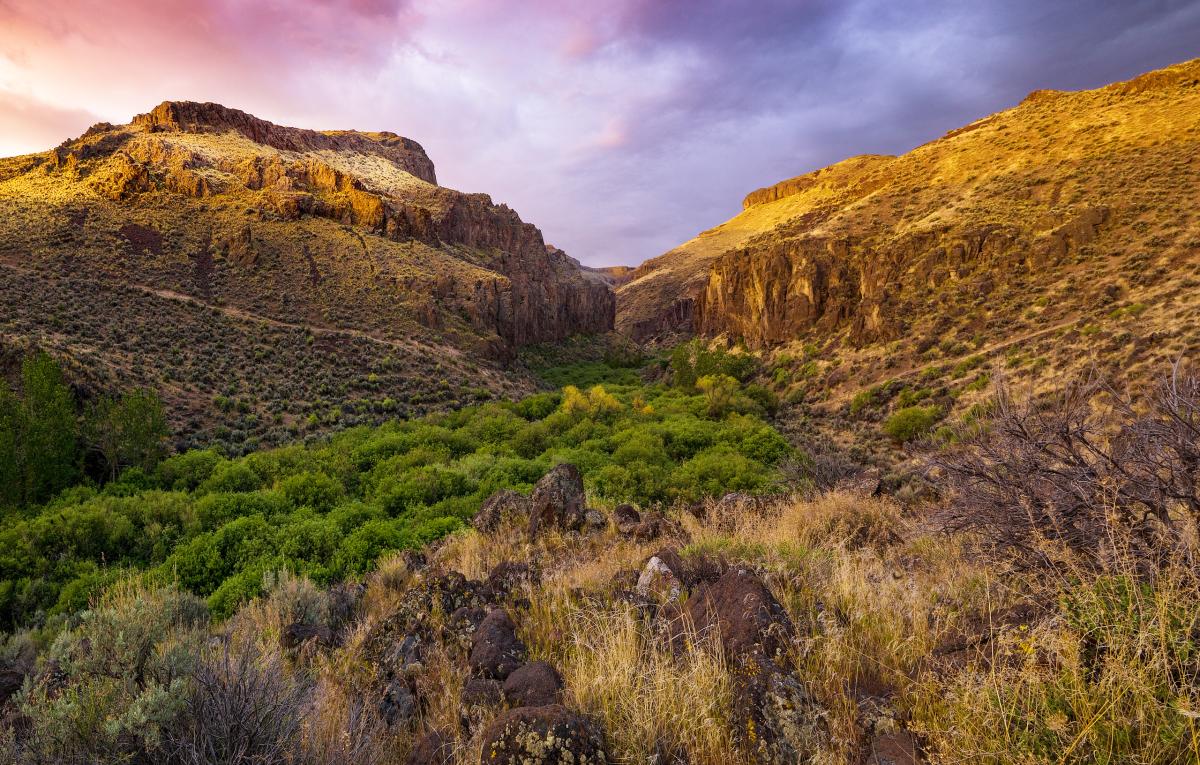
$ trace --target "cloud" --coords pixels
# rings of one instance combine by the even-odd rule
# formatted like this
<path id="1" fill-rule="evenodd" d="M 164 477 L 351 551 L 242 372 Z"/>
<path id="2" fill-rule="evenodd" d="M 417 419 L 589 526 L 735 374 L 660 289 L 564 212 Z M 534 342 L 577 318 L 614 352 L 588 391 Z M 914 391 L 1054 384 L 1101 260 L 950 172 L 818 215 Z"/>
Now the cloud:
<path id="1" fill-rule="evenodd" d="M 88 126 L 100 121 L 96 116 L 83 110 L 63 109 L 39 101 L 23 94 L 0 89 L 0 156 L 11 156 L 44 151 L 60 143 L 63 137 L 80 134 Z"/>
<path id="2" fill-rule="evenodd" d="M 953 2 L 861 0 L 622 0 L 577 4 L 543 0 L 262 0 L 0 0 L 0 148 L 54 145 L 98 118 L 121 122 L 169 97 L 219 101 L 279 122 L 317 128 L 389 129 L 416 139 L 429 149 L 443 183 L 470 191 L 487 191 L 541 227 L 549 239 L 589 264 L 638 263 L 729 217 L 749 190 L 861 153 L 898 153 L 992 111 L 1012 106 L 1031 89 L 1092 87 L 1193 56 L 1200 33 L 1200 3 L 1177 0 L 1143 3 L 1104 0 Z"/>

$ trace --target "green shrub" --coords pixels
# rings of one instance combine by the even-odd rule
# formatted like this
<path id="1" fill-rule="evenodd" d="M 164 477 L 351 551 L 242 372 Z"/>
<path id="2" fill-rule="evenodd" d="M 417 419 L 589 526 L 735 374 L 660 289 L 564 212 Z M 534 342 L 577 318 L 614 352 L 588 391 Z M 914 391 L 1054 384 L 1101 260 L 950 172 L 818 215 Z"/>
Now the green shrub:
<path id="1" fill-rule="evenodd" d="M 326 512 L 334 507 L 344 494 L 344 489 L 340 482 L 322 473 L 308 471 L 285 478 L 278 483 L 277 488 L 294 508 L 307 507 L 322 512 Z"/>
<path id="2" fill-rule="evenodd" d="M 897 411 L 884 422 L 883 427 L 884 432 L 895 441 L 899 443 L 905 443 L 924 436 L 929 433 L 942 416 L 940 408 L 934 404 L 929 406 L 913 406 L 904 408 Z"/>
<path id="3" fill-rule="evenodd" d="M 763 409 L 747 394 L 736 392 L 714 406 L 711 398 L 664 386 L 595 387 L 535 396 L 518 403 L 474 406 L 419 419 L 346 430 L 328 439 L 225 459 L 214 451 L 192 451 L 166 459 L 156 470 L 157 484 L 175 491 L 154 490 L 137 472 L 99 492 L 86 486 L 68 489 L 52 502 L 0 527 L 0 624 L 11 627 L 41 622 L 46 614 L 76 612 L 96 592 L 127 570 L 146 570 L 207 599 L 213 614 L 227 614 L 261 590 L 264 573 L 286 569 L 322 582 L 363 573 L 386 551 L 415 546 L 463 527 L 488 495 L 503 488 L 526 491 L 558 461 L 579 466 L 589 492 L 610 502 L 667 502 L 772 487 L 779 479 L 775 466 L 792 452 L 785 439 L 756 415 Z"/>
<path id="4" fill-rule="evenodd" d="M 207 636 L 208 614 L 199 599 L 171 588 L 151 589 L 132 583 L 122 583 L 108 591 L 93 610 L 82 612 L 78 626 L 58 635 L 47 658 L 55 663 L 58 680 L 53 687 L 37 685 L 18 696 L 18 705 L 27 722 L 28 730 L 21 745 L 34 762 L 156 761 L 165 759 L 164 737 L 187 707 L 192 675 Z"/>

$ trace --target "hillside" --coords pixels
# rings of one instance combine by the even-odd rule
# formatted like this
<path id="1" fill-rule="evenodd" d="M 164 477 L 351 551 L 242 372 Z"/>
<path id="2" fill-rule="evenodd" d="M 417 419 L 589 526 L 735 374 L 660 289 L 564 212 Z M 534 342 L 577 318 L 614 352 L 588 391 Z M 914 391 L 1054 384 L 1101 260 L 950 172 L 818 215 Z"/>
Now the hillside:
<path id="1" fill-rule="evenodd" d="M 735 341 L 797 359 L 780 374 L 838 404 L 875 384 L 909 376 L 942 378 L 951 367 L 1001 359 L 1013 370 L 1036 368 L 1046 380 L 1097 358 L 1108 368 L 1137 375 L 1157 362 L 1199 351 L 1197 273 L 1200 263 L 1200 219 L 1196 214 L 1200 181 L 1200 59 L 1090 92 L 1034 92 L 1017 107 L 976 121 L 901 156 L 859 156 L 749 194 L 740 215 L 638 268 L 618 290 L 618 328 L 639 340 L 693 333 Z M 804 394 L 786 381 L 782 388 L 796 397 Z"/>
<path id="2" fill-rule="evenodd" d="M 611 329 L 615 302 L 606 280 L 545 243 L 538 229 L 483 194 L 466 194 L 437 185 L 433 163 L 418 143 L 391 133 L 321 132 L 283 127 L 219 105 L 169 101 L 123 125 L 100 124 L 47 153 L 0 160 L 0 281 L 8 293 L 0 335 L 7 345 L 37 344 L 68 356 L 85 358 L 90 375 L 161 388 L 181 430 L 194 431 L 219 419 L 211 398 L 254 393 L 248 405 L 258 420 L 245 428 L 266 436 L 271 418 L 280 426 L 339 407 L 375 409 L 386 397 L 401 404 L 528 390 L 529 380 L 502 371 L 520 346 Z M 236 352 L 277 363 L 236 363 Z"/>

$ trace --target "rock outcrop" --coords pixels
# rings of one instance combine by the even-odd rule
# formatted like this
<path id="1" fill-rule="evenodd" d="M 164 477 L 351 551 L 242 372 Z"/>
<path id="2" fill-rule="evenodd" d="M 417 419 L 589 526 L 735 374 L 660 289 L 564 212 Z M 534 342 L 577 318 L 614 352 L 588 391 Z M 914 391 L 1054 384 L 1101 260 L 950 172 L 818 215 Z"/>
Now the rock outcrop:
<path id="1" fill-rule="evenodd" d="M 638 340 L 672 339 L 688 331 L 764 349 L 796 340 L 819 345 L 834 339 L 854 348 L 930 337 L 942 341 L 952 320 L 961 334 L 985 344 L 1003 341 L 1022 314 L 1045 306 L 1043 288 L 1076 277 L 1084 288 L 1065 289 L 1050 313 L 1079 315 L 1095 308 L 1092 285 L 1123 284 L 1142 269 L 1140 258 L 1160 258 L 1160 271 L 1133 279 L 1128 300 L 1138 301 L 1156 281 L 1167 285 L 1170 272 L 1195 265 L 1195 246 L 1171 223 L 1186 217 L 1198 198 L 1188 190 L 1196 188 L 1194 115 L 1200 104 L 1200 59 L 1089 92 L 1036 92 L 1014 108 L 971 123 L 900 156 L 861 156 L 749 193 L 738 216 L 638 268 L 618 289 L 618 328 Z M 991 322 L 975 317 L 995 309 Z"/>
<path id="2" fill-rule="evenodd" d="M 507 361 L 519 346 L 612 329 L 616 304 L 608 274 L 584 269 L 564 252 L 545 244 L 540 230 L 485 194 L 467 194 L 437 185 L 433 163 L 418 143 L 390 132 L 318 131 L 280 126 L 235 109 L 209 103 L 165 102 L 121 127 L 103 123 L 46 154 L 31 157 L 13 179 L 15 193 L 27 195 L 38 220 L 7 219 L 0 227 L 20 228 L 29 247 L 12 254 L 58 266 L 67 257 L 134 283 L 217 301 L 272 320 L 351 329 L 403 340 L 419 335 Z M 63 203 L 86 209 L 77 232 L 39 231 L 60 216 Z M 113 259 L 110 246 L 93 251 L 94 243 L 116 235 L 129 242 L 130 257 Z"/>

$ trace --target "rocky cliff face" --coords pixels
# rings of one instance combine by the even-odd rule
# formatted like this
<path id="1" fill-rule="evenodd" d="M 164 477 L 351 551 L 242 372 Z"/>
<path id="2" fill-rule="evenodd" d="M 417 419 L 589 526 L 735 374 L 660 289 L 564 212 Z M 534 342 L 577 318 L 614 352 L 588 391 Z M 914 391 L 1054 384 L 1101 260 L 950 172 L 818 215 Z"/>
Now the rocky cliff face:
<path id="1" fill-rule="evenodd" d="M 11 211 L 0 228 L 8 243 L 1 254 L 12 262 L 88 269 L 135 283 L 232 305 L 272 320 L 356 329 L 386 338 L 413 336 L 505 357 L 521 345 L 612 329 L 616 302 L 610 287 L 558 250 L 546 246 L 538 229 L 484 194 L 466 194 L 436 185 L 435 166 L 418 143 L 394 134 L 305 130 L 280 126 L 217 104 L 166 102 L 124 126 L 102 124 L 46 154 L 4 161 L 0 182 Z"/>
<path id="2" fill-rule="evenodd" d="M 641 267 L 619 291 L 619 327 L 641 339 L 685 329 L 765 348 L 799 340 L 817 342 L 840 339 L 851 346 L 912 341 L 924 348 L 960 331 L 980 344 L 1013 336 L 1036 314 L 1062 321 L 1112 309 L 1115 300 L 1133 301 L 1177 291 L 1173 279 L 1200 266 L 1200 241 L 1192 211 L 1200 197 L 1200 138 L 1193 116 L 1200 111 L 1200 61 L 1194 61 L 1094 91 L 1071 93 L 1038 91 L 1014 109 L 984 118 L 899 157 L 863 156 L 749 194 L 739 216 Z"/>

